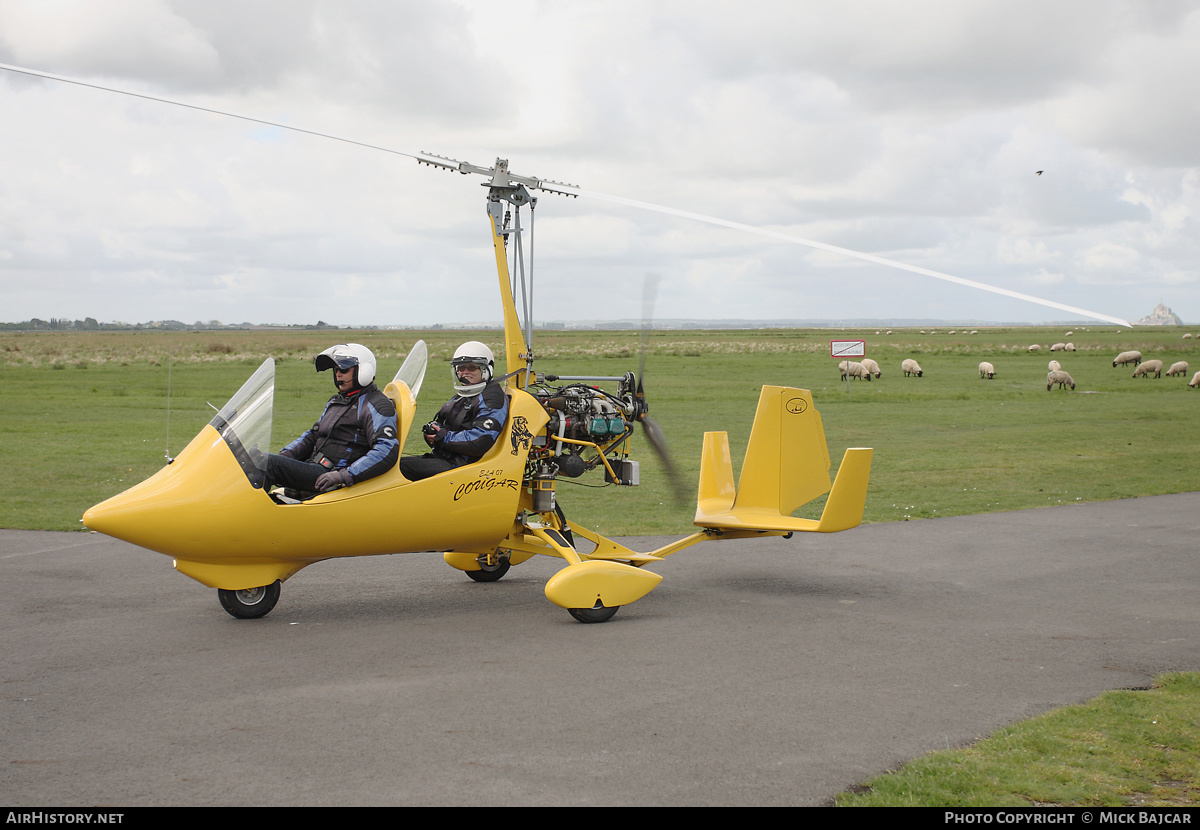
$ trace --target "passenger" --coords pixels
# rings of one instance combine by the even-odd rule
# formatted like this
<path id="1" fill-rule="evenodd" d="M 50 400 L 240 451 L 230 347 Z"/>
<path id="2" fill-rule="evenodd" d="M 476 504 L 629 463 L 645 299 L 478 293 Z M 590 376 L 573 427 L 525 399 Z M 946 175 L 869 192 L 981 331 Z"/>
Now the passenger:
<path id="1" fill-rule="evenodd" d="M 308 493 L 323 493 L 341 487 L 347 487 L 382 474 L 395 465 L 400 452 L 397 430 L 397 416 L 394 404 L 374 383 L 376 363 L 373 353 L 361 344 L 338 344 L 315 357 L 316 372 L 333 369 L 337 393 L 328 402 L 318 422 L 309 430 L 276 454 L 266 455 L 266 487 L 277 485 Z"/>
<path id="2" fill-rule="evenodd" d="M 401 458 L 400 465 L 401 473 L 411 481 L 420 480 L 478 460 L 494 445 L 503 429 L 508 413 L 508 399 L 502 386 L 493 381 L 494 359 L 492 351 L 483 343 L 471 341 L 459 347 L 450 363 L 456 396 L 444 405 L 433 420 L 423 428 L 425 439 L 432 450 L 424 455 Z"/>

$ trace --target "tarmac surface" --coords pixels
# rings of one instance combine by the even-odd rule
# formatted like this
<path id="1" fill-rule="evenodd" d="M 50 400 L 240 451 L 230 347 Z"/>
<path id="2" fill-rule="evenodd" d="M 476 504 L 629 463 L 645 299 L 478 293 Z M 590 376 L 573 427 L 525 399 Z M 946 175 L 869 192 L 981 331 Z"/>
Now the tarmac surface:
<path id="1" fill-rule="evenodd" d="M 543 556 L 515 568 L 499 583 L 475 584 L 432 553 L 336 560 L 312 566 L 286 582 L 277 608 L 262 620 L 237 621 L 220 609 L 215 592 L 173 571 L 169 558 L 97 534 L 0 531 L 0 624 L 3 660 L 1 802 L 8 806 L 295 805 L 819 805 L 872 776 L 933 750 L 967 744 L 1005 725 L 1109 690 L 1145 687 L 1161 671 L 1200 670 L 1200 492 L 1000 514 L 871 525 L 840 534 L 701 544 L 653 568 L 665 577 L 659 587 L 603 625 L 582 625 L 544 598 L 542 588 L 559 563 Z M 659 540 L 637 539 L 629 546 L 648 551 Z"/>

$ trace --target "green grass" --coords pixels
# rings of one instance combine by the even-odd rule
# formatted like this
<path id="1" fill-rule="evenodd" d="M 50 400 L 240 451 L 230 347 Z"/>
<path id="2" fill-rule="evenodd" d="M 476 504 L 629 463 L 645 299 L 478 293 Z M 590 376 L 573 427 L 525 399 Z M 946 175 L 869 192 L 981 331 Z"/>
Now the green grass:
<path id="1" fill-rule="evenodd" d="M 925 334 L 904 329 L 890 335 L 844 330 L 652 331 L 645 378 L 653 417 L 663 426 L 690 496 L 676 501 L 654 456 L 638 438 L 633 449 L 643 468 L 640 488 L 605 487 L 596 475 L 560 481 L 559 498 L 570 518 L 613 535 L 690 533 L 700 448 L 705 430 L 728 430 L 736 467 L 744 451 L 760 386 L 769 383 L 809 388 L 821 412 L 834 470 L 847 446 L 875 447 L 865 523 L 1003 511 L 1196 490 L 1195 470 L 1200 468 L 1200 390 L 1187 389 L 1187 378 L 1132 379 L 1132 369 L 1111 367 L 1114 354 L 1131 347 L 1169 363 L 1184 359 L 1200 370 L 1200 340 L 1181 340 L 1181 329 L 1107 329 L 1074 333 L 1077 351 L 1059 358 L 1078 383 L 1076 391 L 1045 391 L 1047 352 L 1028 354 L 1027 345 L 1065 339 L 1061 329 L 986 329 L 975 335 Z M 273 437 L 276 449 L 314 423 L 332 383 L 312 370 L 312 358 L 336 339 L 360 340 L 377 352 L 381 377 L 391 377 L 418 336 L 430 343 L 432 360 L 416 416 L 420 425 L 452 394 L 447 360 L 461 341 L 476 337 L 495 343 L 497 332 L 441 332 L 197 332 L 1 333 L 0 338 L 0 445 L 21 463 L 22 481 L 0 505 L 0 526 L 31 529 L 76 529 L 83 510 L 153 473 L 213 416 L 208 404 L 220 407 L 267 355 L 277 359 L 276 414 Z M 534 342 L 541 370 L 562 374 L 618 374 L 638 368 L 638 332 L 538 332 Z M 884 372 L 879 380 L 842 383 L 829 352 L 829 340 L 862 336 Z M 904 378 L 898 367 L 905 357 L 918 358 L 926 372 L 922 378 Z M 984 359 L 996 364 L 998 377 L 981 381 L 976 366 Z M 413 430 L 406 451 L 424 451 L 418 430 Z M 819 515 L 820 499 L 800 513 Z"/>
<path id="2" fill-rule="evenodd" d="M 837 806 L 1033 807 L 1046 806 L 1168 807 L 1200 805 L 1200 718 L 1200 672 L 1162 675 L 1151 690 L 1107 692 L 1087 704 L 1060 709 L 1001 730 L 968 748 L 936 752 L 869 781 L 854 792 L 838 796 Z"/>

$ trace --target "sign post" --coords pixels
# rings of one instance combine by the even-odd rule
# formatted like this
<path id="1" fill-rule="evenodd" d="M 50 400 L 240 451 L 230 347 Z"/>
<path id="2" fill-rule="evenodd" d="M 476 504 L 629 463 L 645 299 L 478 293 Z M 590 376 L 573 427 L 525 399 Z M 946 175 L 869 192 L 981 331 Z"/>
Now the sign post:
<path id="1" fill-rule="evenodd" d="M 851 357 L 865 357 L 865 340 L 831 340 L 831 357 L 835 359 L 844 360 L 848 362 Z M 849 392 L 849 372 L 846 373 L 847 392 Z"/>

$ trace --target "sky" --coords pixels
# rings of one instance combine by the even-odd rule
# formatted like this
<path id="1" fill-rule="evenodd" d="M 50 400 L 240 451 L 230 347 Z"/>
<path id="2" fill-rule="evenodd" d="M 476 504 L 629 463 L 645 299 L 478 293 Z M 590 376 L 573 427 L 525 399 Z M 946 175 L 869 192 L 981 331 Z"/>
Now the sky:
<path id="1" fill-rule="evenodd" d="M 0 0 L 0 63 L 325 133 L 409 154 L 429 152 L 486 167 L 506 157 L 512 172 L 848 249 L 1131 321 L 1163 302 L 1186 322 L 1200 322 L 1200 0 L 857 0 L 776 2 L 369 0 Z M 411 157 L 111 92 L 0 70 L 0 322 L 41 319 L 415 326 L 498 321 L 500 299 L 481 179 L 419 165 Z M 655 318 L 1088 322 L 1088 317 L 816 248 L 612 200 L 540 193 L 523 249 L 532 266 L 533 313 L 537 323 L 640 318 L 644 286 L 653 280 Z"/>

